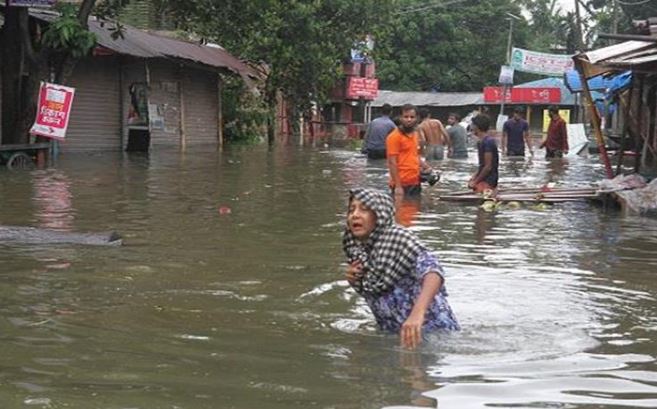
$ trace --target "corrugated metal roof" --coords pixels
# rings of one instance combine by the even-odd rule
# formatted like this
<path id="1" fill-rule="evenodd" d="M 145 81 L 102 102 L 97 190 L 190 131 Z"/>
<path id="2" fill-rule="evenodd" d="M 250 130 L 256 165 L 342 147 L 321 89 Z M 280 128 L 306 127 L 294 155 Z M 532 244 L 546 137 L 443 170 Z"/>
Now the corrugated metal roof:
<path id="1" fill-rule="evenodd" d="M 641 50 L 651 48 L 655 48 L 657 44 L 651 42 L 635 41 L 628 41 L 591 51 L 584 53 L 583 54 L 590 63 L 594 64 L 611 58 L 615 58 Z"/>
<path id="2" fill-rule="evenodd" d="M 372 107 L 380 107 L 386 103 L 394 107 L 399 107 L 405 104 L 412 104 L 416 106 L 443 106 L 447 107 L 452 106 L 460 106 L 479 105 L 483 104 L 483 93 L 473 92 L 437 92 L 433 93 L 427 92 L 401 92 L 386 90 L 380 90 L 376 99 L 371 102 Z"/>
<path id="3" fill-rule="evenodd" d="M 243 77 L 247 76 L 257 78 L 259 73 L 221 47 L 204 45 L 171 38 L 141 30 L 124 24 L 123 38 L 112 39 L 112 29 L 115 25 L 93 18 L 89 18 L 89 30 L 95 34 L 99 45 L 120 54 L 144 58 L 166 57 L 186 60 L 215 68 L 227 69 Z M 30 16 L 47 22 L 51 22 L 58 16 L 52 12 L 30 9 Z"/>
<path id="4" fill-rule="evenodd" d="M 641 56 L 641 57 L 626 59 L 612 59 L 608 60 L 607 64 L 611 65 L 626 66 L 632 66 L 655 62 L 657 61 L 657 48 L 654 54 Z"/>

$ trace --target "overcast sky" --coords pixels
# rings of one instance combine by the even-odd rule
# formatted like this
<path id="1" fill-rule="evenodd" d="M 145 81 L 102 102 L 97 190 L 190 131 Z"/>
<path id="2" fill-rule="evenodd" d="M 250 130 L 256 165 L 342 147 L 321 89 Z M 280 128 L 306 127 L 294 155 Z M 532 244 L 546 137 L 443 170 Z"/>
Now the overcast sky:
<path id="1" fill-rule="evenodd" d="M 566 11 L 570 11 L 574 9 L 574 1 L 576 0 L 557 0 L 557 5 L 558 3 L 562 10 Z"/>

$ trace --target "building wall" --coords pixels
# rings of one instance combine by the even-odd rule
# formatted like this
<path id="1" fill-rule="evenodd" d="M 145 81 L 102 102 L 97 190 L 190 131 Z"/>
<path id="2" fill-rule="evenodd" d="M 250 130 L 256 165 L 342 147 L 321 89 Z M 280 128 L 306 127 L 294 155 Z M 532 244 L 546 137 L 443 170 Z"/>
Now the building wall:
<path id="1" fill-rule="evenodd" d="M 119 62 L 117 57 L 108 56 L 83 59 L 77 64 L 68 85 L 76 88 L 66 138 L 60 145 L 62 151 L 115 150 L 120 150 L 122 146 L 121 133 L 121 114 Z"/>

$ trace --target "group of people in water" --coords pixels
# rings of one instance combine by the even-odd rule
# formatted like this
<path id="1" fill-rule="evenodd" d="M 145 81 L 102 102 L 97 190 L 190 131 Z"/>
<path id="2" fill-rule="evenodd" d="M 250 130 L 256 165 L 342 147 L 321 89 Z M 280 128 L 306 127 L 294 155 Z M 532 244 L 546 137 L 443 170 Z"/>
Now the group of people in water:
<path id="1" fill-rule="evenodd" d="M 350 190 L 345 229 L 343 235 L 343 248 L 347 261 L 346 278 L 352 288 L 366 300 L 380 329 L 400 334 L 401 346 L 412 349 L 420 345 L 425 333 L 437 330 L 459 330 L 459 324 L 446 298 L 445 273 L 437 257 L 409 229 L 395 223 L 395 203 L 398 199 L 420 195 L 422 180 L 436 181 L 435 172 L 422 156 L 434 160 L 443 160 L 445 147 L 449 158 L 467 158 L 467 130 L 459 124 L 459 114 L 450 114 L 448 118 L 449 127 L 445 128 L 439 120 L 431 118 L 428 112 L 409 104 L 403 106 L 396 124 L 391 117 L 392 107 L 386 104 L 382 109 L 382 115 L 370 123 L 365 136 L 364 151 L 370 159 L 385 159 L 389 170 L 388 191 L 360 188 Z M 469 180 L 468 187 L 478 193 L 495 194 L 498 182 L 499 152 L 496 138 L 490 133 L 491 121 L 487 114 L 480 113 L 473 117 L 469 126 L 471 134 L 477 138 L 478 167 Z M 525 156 L 525 144 L 532 156 L 534 154 L 529 135 L 529 129 L 520 109 L 514 109 L 514 116 L 504 123 L 502 137 L 502 153 L 511 156 Z M 560 157 L 568 153 L 566 126 L 555 105 L 548 108 L 551 119 L 546 139 L 539 146 L 546 149 L 546 158 Z"/>

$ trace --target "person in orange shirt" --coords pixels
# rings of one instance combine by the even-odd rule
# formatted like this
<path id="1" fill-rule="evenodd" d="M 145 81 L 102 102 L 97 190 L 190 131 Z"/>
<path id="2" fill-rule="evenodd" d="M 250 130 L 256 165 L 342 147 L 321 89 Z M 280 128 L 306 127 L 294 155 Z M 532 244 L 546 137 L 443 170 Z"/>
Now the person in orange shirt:
<path id="1" fill-rule="evenodd" d="M 400 119 L 400 125 L 389 134 L 386 141 L 387 163 L 390 175 L 389 184 L 391 190 L 395 197 L 414 196 L 421 194 L 421 187 L 420 170 L 431 172 L 431 167 L 422 160 L 419 153 L 420 148 L 419 141 L 419 136 L 416 129 L 417 123 L 417 108 L 411 104 L 407 104 L 402 107 Z"/>

